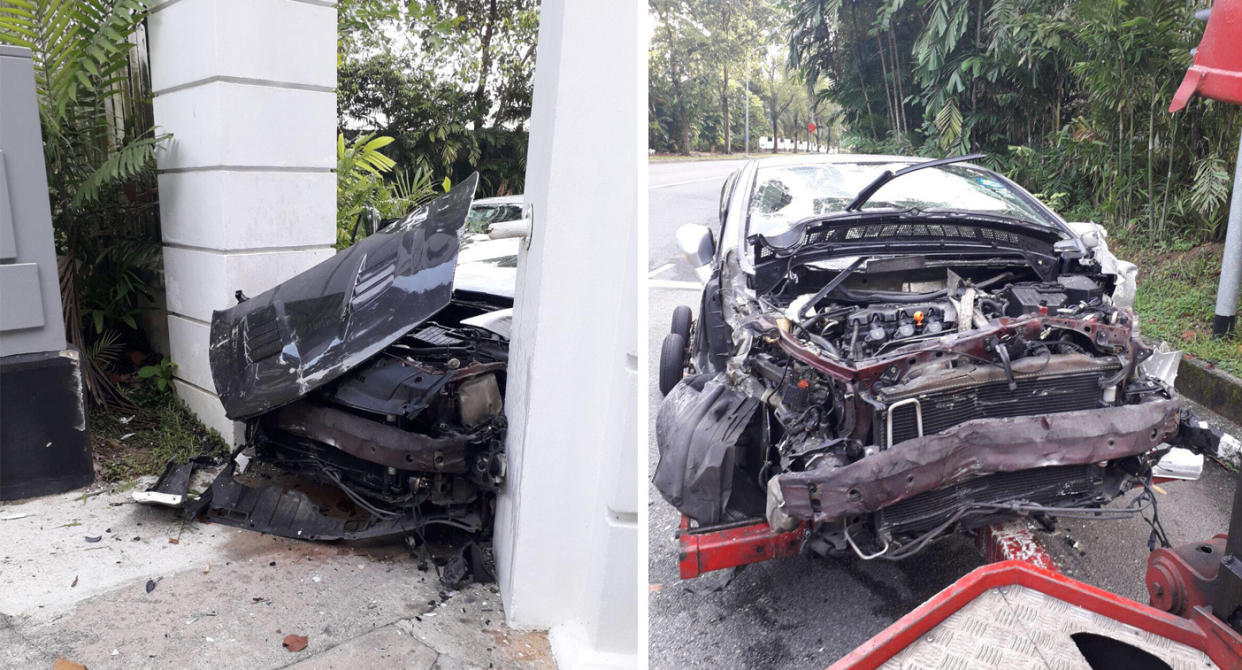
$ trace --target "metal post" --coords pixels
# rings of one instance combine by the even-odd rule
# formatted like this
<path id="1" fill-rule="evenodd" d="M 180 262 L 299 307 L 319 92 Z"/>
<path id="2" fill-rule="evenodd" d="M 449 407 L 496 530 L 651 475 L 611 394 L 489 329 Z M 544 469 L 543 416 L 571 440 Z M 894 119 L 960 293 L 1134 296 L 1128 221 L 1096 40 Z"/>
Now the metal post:
<path id="1" fill-rule="evenodd" d="M 749 101 L 750 97 L 749 80 L 751 57 L 755 51 L 766 48 L 763 46 L 751 48 L 747 51 L 746 84 L 745 111 L 745 156 L 749 159 L 749 123 L 750 119 L 749 110 Z"/>
<path id="2" fill-rule="evenodd" d="M 1240 285 L 1242 285 L 1242 137 L 1240 137 L 1230 209 L 1213 325 L 1213 334 L 1218 337 L 1226 335 L 1233 330 L 1236 324 Z"/>
<path id="3" fill-rule="evenodd" d="M 1224 555 L 1221 560 L 1220 569 L 1216 578 L 1211 599 L 1213 614 L 1238 630 L 1242 606 L 1242 471 L 1234 477 L 1235 489 L 1228 535 L 1226 541 Z"/>

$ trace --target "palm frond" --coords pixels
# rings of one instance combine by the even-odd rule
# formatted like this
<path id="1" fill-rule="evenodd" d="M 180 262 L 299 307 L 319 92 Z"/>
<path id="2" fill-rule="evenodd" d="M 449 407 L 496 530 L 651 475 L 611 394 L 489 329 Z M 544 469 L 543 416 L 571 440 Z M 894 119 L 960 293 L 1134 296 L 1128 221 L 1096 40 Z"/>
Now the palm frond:
<path id="1" fill-rule="evenodd" d="M 166 134 L 157 136 L 138 138 L 121 147 L 93 170 L 90 175 L 80 183 L 70 202 L 71 208 L 80 208 L 96 200 L 105 186 L 126 181 L 138 175 L 153 165 L 156 153 L 171 136 Z"/>

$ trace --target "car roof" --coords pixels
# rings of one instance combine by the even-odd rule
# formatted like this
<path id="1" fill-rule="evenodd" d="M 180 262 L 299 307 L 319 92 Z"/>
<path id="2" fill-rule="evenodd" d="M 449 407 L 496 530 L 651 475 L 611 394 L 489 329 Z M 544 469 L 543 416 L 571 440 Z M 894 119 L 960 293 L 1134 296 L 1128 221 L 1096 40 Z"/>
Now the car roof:
<path id="1" fill-rule="evenodd" d="M 473 205 L 493 206 L 498 205 L 523 204 L 524 200 L 524 194 L 475 199 Z"/>
<path id="2" fill-rule="evenodd" d="M 871 154 L 803 154 L 799 155 L 776 156 L 769 158 L 764 158 L 752 161 L 760 168 L 847 163 L 911 163 L 934 160 L 930 157 Z"/>

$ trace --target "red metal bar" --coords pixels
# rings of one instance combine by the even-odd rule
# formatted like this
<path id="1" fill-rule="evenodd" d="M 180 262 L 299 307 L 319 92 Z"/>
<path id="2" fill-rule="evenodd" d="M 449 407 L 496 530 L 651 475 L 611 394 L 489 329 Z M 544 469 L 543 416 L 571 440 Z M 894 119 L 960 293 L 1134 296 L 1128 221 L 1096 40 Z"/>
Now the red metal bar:
<path id="1" fill-rule="evenodd" d="M 805 522 L 792 531 L 775 534 L 764 521 L 742 525 L 725 525 L 696 529 L 690 527 L 690 520 L 683 515 L 681 525 L 679 566 L 681 579 L 691 579 L 707 572 L 797 555 L 800 551 L 807 532 L 807 526 Z"/>
<path id="2" fill-rule="evenodd" d="M 1014 560 L 1023 561 L 1040 568 L 1054 572 L 1059 572 L 1059 568 L 1054 560 L 1032 535 L 1023 520 L 1012 520 L 991 525 L 976 534 L 976 546 L 987 562 L 991 563 Z"/>
<path id="3" fill-rule="evenodd" d="M 1211 13 L 1190 67 L 1175 94 L 1168 111 L 1175 112 L 1183 108 L 1193 94 L 1235 104 L 1242 104 L 1242 52 L 1237 47 L 1242 41 L 1242 3 L 1237 0 L 1217 0 L 1211 8 Z"/>
<path id="4" fill-rule="evenodd" d="M 1242 668 L 1242 637 L 1200 609 L 1188 620 L 1124 598 L 1057 573 L 1035 567 L 1023 561 L 1006 561 L 980 567 L 960 579 L 831 666 L 830 670 L 877 668 L 973 600 L 990 589 L 1014 584 L 1035 590 L 1095 613 L 1192 647 L 1204 652 L 1219 668 Z"/>
<path id="5" fill-rule="evenodd" d="M 765 522 L 692 528 L 688 517 L 683 516 L 680 526 L 679 541 L 680 546 L 679 567 L 681 579 L 695 578 L 706 572 L 792 556 L 799 553 L 809 527 L 805 522 L 792 531 L 775 534 Z M 1020 560 L 1050 571 L 1060 571 L 1050 555 L 1043 549 L 1020 521 L 1012 521 L 991 526 L 976 536 L 976 544 L 987 562 Z"/>

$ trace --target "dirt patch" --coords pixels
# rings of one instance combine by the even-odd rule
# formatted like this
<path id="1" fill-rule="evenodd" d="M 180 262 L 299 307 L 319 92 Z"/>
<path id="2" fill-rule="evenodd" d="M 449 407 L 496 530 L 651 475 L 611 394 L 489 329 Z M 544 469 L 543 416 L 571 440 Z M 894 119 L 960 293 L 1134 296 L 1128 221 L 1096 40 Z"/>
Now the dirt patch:
<path id="1" fill-rule="evenodd" d="M 198 455 L 222 457 L 229 453 L 227 445 L 218 433 L 207 428 L 169 390 L 161 391 L 145 386 L 135 386 L 124 391 L 134 406 L 127 409 L 113 406 L 93 407 L 89 413 L 89 424 L 97 478 L 105 483 L 125 482 L 144 475 L 159 475 L 170 458 L 182 462 Z"/>
<path id="2" fill-rule="evenodd" d="M 519 664 L 525 667 L 555 669 L 556 665 L 546 633 L 540 632 L 520 631 L 508 629 L 488 629 L 487 634 L 491 636 L 497 649 L 503 653 L 505 657 L 515 665 Z"/>

